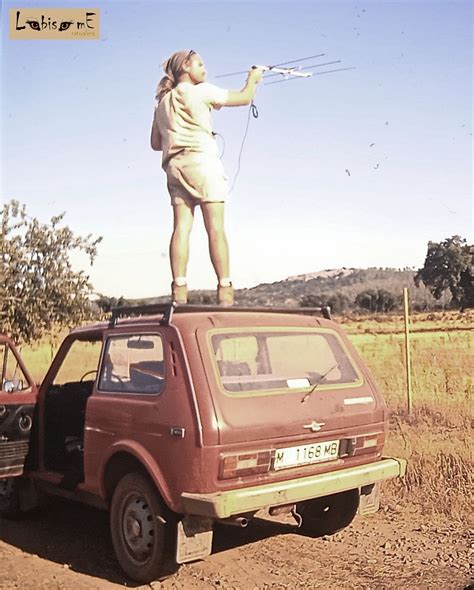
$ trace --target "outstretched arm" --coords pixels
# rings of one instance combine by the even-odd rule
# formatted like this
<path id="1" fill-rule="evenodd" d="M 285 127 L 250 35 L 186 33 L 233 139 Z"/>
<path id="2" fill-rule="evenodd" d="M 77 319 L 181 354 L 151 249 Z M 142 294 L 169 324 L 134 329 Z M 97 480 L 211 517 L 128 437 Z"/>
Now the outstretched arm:
<path id="1" fill-rule="evenodd" d="M 151 136 L 150 141 L 152 149 L 156 151 L 162 151 L 162 138 L 157 124 L 156 117 L 156 109 L 155 111 L 152 126 L 151 132 Z"/>
<path id="2" fill-rule="evenodd" d="M 262 80 L 263 69 L 255 67 L 249 70 L 245 86 L 239 91 L 230 90 L 226 101 L 222 106 L 242 106 L 250 104 L 254 98 L 256 91 L 257 84 Z"/>

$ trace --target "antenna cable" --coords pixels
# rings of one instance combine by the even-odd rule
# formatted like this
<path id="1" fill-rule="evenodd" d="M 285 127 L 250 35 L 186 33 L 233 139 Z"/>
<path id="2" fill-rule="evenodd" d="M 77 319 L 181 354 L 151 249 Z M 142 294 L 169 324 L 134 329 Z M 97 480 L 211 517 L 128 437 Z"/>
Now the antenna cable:
<path id="1" fill-rule="evenodd" d="M 234 177 L 231 188 L 229 192 L 231 193 L 234 189 L 235 183 L 240 171 L 241 163 L 241 158 L 243 151 L 249 128 L 251 113 L 254 119 L 258 119 L 259 115 L 258 109 L 252 100 L 249 108 L 246 126 L 238 158 L 237 170 Z"/>

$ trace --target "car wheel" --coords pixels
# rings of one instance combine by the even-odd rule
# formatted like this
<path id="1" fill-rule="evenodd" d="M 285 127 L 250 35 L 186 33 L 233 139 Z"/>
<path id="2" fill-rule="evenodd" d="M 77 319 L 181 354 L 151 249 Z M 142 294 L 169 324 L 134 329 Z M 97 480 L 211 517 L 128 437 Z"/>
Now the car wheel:
<path id="1" fill-rule="evenodd" d="M 165 519 L 165 513 L 162 501 L 153 483 L 144 475 L 134 472 L 126 475 L 120 480 L 113 493 L 110 514 L 110 521 L 112 541 L 119 564 L 127 575 L 132 579 L 142 583 L 149 583 L 159 577 L 164 565 L 165 555 L 165 543 L 169 527 Z"/>
<path id="2" fill-rule="evenodd" d="M 356 489 L 306 501 L 297 505 L 297 512 L 302 516 L 302 521 L 301 528 L 303 532 L 312 536 L 318 536 L 331 535 L 348 526 L 352 521 L 356 515 L 359 503 L 359 491 Z"/>
<path id="3" fill-rule="evenodd" d="M 20 507 L 19 484 L 19 477 L 11 477 L 9 478 L 4 478 L 0 479 L 0 515 L 10 519 L 18 518 L 21 513 Z"/>

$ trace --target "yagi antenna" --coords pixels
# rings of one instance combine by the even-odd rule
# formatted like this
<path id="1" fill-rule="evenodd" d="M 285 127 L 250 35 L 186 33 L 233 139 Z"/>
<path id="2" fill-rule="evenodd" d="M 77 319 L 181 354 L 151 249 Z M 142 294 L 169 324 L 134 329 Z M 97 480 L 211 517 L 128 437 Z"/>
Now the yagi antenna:
<path id="1" fill-rule="evenodd" d="M 312 75 L 321 75 L 350 70 L 356 69 L 355 65 L 354 67 L 341 68 L 319 72 L 312 73 Z M 292 79 L 297 79 L 295 78 L 284 78 L 286 79 L 272 81 L 270 82 L 264 83 L 264 85 L 269 85 L 284 82 L 286 82 Z"/>
<path id="2" fill-rule="evenodd" d="M 272 66 L 257 66 L 267 71 L 273 70 L 279 74 L 284 74 L 288 75 L 293 74 L 294 71 L 300 71 L 295 68 L 297 67 L 284 68 L 279 67 L 300 62 L 325 56 L 322 52 L 321 54 L 309 56 L 307 57 L 289 61 L 276 64 Z M 221 75 L 215 76 L 215 78 L 221 78 L 245 74 L 249 71 L 245 70 L 243 71 L 223 74 Z M 297 76 L 304 77 L 308 77 L 312 74 L 301 76 L 301 74 L 296 74 Z M 280 72 L 278 69 L 276 68 L 280 68 Z"/>
<path id="3" fill-rule="evenodd" d="M 292 68 L 294 67 L 287 68 L 283 68 L 275 66 L 256 65 L 251 68 L 258 68 L 264 71 L 270 71 L 274 72 L 278 75 L 290 76 L 303 77 L 307 78 L 312 76 L 312 72 L 303 72 L 302 69 Z"/>
<path id="4" fill-rule="evenodd" d="M 318 64 L 315 64 L 298 68 L 298 71 L 311 69 L 314 68 L 341 63 L 341 60 L 336 60 L 334 61 L 326 62 Z M 266 80 L 268 78 L 281 75 L 281 73 L 271 73 L 267 75 L 266 75 L 264 79 Z"/>
<path id="5" fill-rule="evenodd" d="M 311 59 L 314 59 L 325 56 L 324 52 L 321 54 L 315 55 L 290 61 L 276 64 L 273 65 L 277 67 L 288 65 L 293 63 L 297 63 L 303 61 Z"/>
<path id="6" fill-rule="evenodd" d="M 305 66 L 295 65 L 308 60 L 319 58 L 326 55 L 323 53 L 276 64 L 272 66 L 259 65 L 252 68 L 260 68 L 267 74 L 263 76 L 264 85 L 274 84 L 288 81 L 292 79 L 303 78 L 308 78 L 314 75 L 322 75 L 331 73 L 356 69 L 355 67 L 338 68 L 321 72 L 309 72 L 310 69 L 333 65 L 341 63 L 341 60 L 329 61 L 329 62 L 313 64 Z M 250 119 L 251 115 L 258 118 L 258 111 L 255 104 L 252 101 L 248 114 L 247 122 L 238 158 L 237 171 L 232 182 L 231 193 L 234 188 L 236 180 L 240 172 L 241 158 L 249 127 Z M 248 70 L 223 74 L 216 76 L 216 78 L 221 78 L 239 75 L 246 74 Z M 267 82 L 264 81 L 275 76 L 283 76 L 283 79 Z"/>

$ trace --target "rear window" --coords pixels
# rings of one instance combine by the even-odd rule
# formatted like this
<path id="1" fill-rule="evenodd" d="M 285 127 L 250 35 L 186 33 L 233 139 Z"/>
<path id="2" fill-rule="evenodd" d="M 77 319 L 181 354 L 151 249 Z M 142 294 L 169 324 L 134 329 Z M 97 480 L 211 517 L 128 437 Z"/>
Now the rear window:
<path id="1" fill-rule="evenodd" d="M 321 388 L 332 386 L 351 386 L 362 381 L 337 335 L 330 332 L 276 332 L 255 330 L 246 332 L 213 334 L 211 338 L 212 346 L 221 383 L 226 391 L 233 392 L 291 389 L 302 389 L 317 386 Z"/>

